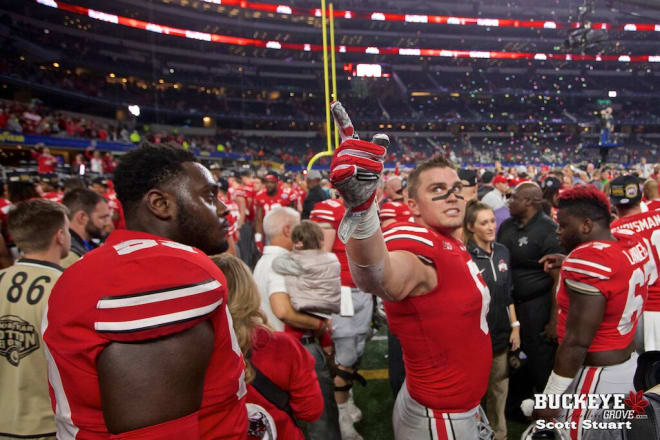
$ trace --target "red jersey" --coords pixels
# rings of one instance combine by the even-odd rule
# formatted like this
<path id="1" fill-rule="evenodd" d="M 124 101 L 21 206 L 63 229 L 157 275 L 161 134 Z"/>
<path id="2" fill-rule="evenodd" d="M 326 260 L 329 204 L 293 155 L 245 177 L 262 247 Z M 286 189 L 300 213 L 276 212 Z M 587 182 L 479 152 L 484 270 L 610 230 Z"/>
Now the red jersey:
<path id="1" fill-rule="evenodd" d="M 240 217 L 238 205 L 227 197 L 228 198 L 224 198 L 218 195 L 218 199 L 226 206 L 229 211 L 227 216 L 228 226 L 227 235 L 233 238 L 234 242 L 238 241 L 238 222 Z"/>
<path id="2" fill-rule="evenodd" d="M 327 199 L 327 200 L 316 203 L 310 213 L 310 220 L 319 223 L 331 225 L 336 232 L 345 213 L 345 209 L 343 203 L 337 200 Z M 343 244 L 336 233 L 332 248 L 332 252 L 337 256 L 341 266 L 341 285 L 348 287 L 356 287 L 351 275 L 346 254 L 346 248 L 344 242 Z"/>
<path id="3" fill-rule="evenodd" d="M 263 213 L 263 218 L 273 209 L 277 207 L 288 207 L 292 202 L 290 197 L 290 193 L 278 189 L 276 193 L 272 196 L 268 195 L 266 191 L 260 191 L 255 197 L 254 202 L 255 208 L 261 208 Z"/>
<path id="4" fill-rule="evenodd" d="M 232 199 L 236 200 L 236 197 L 241 197 L 245 199 L 246 210 L 245 215 L 245 221 L 248 222 L 254 221 L 256 213 L 254 207 L 254 203 L 255 191 L 253 186 L 247 185 L 239 185 L 234 190 L 234 194 L 232 195 Z"/>
<path id="5" fill-rule="evenodd" d="M 290 397 L 289 403 L 296 418 L 306 421 L 313 421 L 319 418 L 323 410 L 323 398 L 314 368 L 314 359 L 296 338 L 284 332 L 270 332 L 262 328 L 257 328 L 252 349 L 251 363 L 280 388 L 288 393 Z M 286 412 L 278 408 L 259 393 L 252 385 L 248 385 L 247 402 L 262 406 L 272 417 L 276 425 L 278 438 L 290 440 L 304 440 L 304 436 L 301 430 Z"/>
<path id="6" fill-rule="evenodd" d="M 613 234 L 619 240 L 615 242 L 592 241 L 575 248 L 564 261 L 561 268 L 559 285 L 556 296 L 558 309 L 557 332 L 561 343 L 566 333 L 566 321 L 570 303 L 567 287 L 584 294 L 602 294 L 607 301 L 603 319 L 587 352 L 616 350 L 625 348 L 632 342 L 639 318 L 647 298 L 647 278 L 644 267 L 649 260 L 648 250 L 644 244 L 635 237 L 634 233 L 624 229 Z"/>
<path id="7" fill-rule="evenodd" d="M 37 161 L 38 174 L 53 174 L 58 163 L 57 158 L 50 154 L 45 154 L 32 151 L 31 153 L 33 158 Z"/>
<path id="8" fill-rule="evenodd" d="M 660 264 L 660 212 L 654 211 L 648 211 L 620 218 L 611 223 L 611 228 L 613 232 L 624 230 L 630 230 L 636 233 L 637 237 L 645 244 L 649 253 L 649 262 L 645 268 L 645 272 L 648 279 L 648 299 L 645 305 L 645 311 L 660 311 L 660 280 L 658 276 L 658 268 Z"/>
<path id="9" fill-rule="evenodd" d="M 182 332 L 207 319 L 214 328 L 214 348 L 206 373 L 202 401 L 199 413 L 199 428 L 202 439 L 245 439 L 247 435 L 247 415 L 245 404 L 244 364 L 226 304 L 227 299 L 226 282 L 222 273 L 206 255 L 195 248 L 142 232 L 120 230 L 112 233 L 104 245 L 90 252 L 66 271 L 53 288 L 42 327 L 48 363 L 51 400 L 56 416 L 58 439 L 110 439 L 103 417 L 96 362 L 100 353 L 112 342 L 136 342 L 149 340 Z"/>
<path id="10" fill-rule="evenodd" d="M 61 203 L 64 195 L 63 193 L 55 192 L 48 192 L 43 194 L 43 198 L 52 201 L 56 202 Z"/>
<path id="11" fill-rule="evenodd" d="M 288 207 L 289 206 L 299 211 L 303 210 L 302 209 L 302 202 L 299 198 L 299 193 L 292 188 L 282 188 L 283 198 L 288 199 L 289 203 Z"/>
<path id="12" fill-rule="evenodd" d="M 391 201 L 383 204 L 380 209 L 379 214 L 380 219 L 381 223 L 386 220 L 395 220 L 395 222 L 412 222 L 414 219 L 412 213 L 406 205 L 401 202 Z"/>
<path id="13" fill-rule="evenodd" d="M 652 211 L 660 209 L 660 199 L 656 199 L 646 202 L 647 208 L 648 206 L 649 211 Z"/>
<path id="14" fill-rule="evenodd" d="M 437 285 L 431 292 L 418 296 L 410 296 L 399 302 L 383 301 L 391 331 L 399 338 L 402 348 L 408 390 L 411 396 L 422 405 L 443 413 L 465 412 L 477 406 L 487 389 L 492 359 L 491 339 L 486 318 L 490 301 L 489 290 L 481 276 L 478 268 L 461 242 L 428 229 L 417 223 L 394 223 L 385 228 L 383 235 L 389 251 L 407 251 L 433 266 L 437 273 Z"/>

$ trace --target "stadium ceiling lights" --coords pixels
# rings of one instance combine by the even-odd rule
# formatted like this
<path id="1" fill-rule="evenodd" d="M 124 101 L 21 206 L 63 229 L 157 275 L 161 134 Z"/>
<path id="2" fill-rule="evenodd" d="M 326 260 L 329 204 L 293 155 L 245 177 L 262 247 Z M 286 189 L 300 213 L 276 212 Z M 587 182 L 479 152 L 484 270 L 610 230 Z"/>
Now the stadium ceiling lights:
<path id="1" fill-rule="evenodd" d="M 449 16 L 417 14 L 404 14 L 380 12 L 364 12 L 345 10 L 335 10 L 333 16 L 337 19 L 360 19 L 364 20 L 421 23 L 444 24 L 466 26 L 511 27 L 555 29 L 581 28 L 581 24 L 577 22 L 563 23 L 550 20 L 521 20 L 498 18 L 457 17 Z M 321 9 L 312 9 L 300 8 L 284 5 L 254 2 L 243 0 L 202 0 L 203 2 L 243 9 L 282 14 L 286 15 L 309 16 L 321 17 L 322 13 Z M 600 22 L 591 24 L 591 28 L 603 30 L 620 30 L 633 32 L 654 31 L 660 32 L 660 24 L 648 24 L 638 23 L 614 24 Z"/>
<path id="2" fill-rule="evenodd" d="M 161 34 L 222 44 L 261 47 L 277 50 L 313 51 L 318 52 L 323 50 L 322 45 L 305 43 L 293 43 L 244 38 L 195 31 L 152 23 L 107 13 L 80 6 L 70 4 L 53 0 L 34 0 L 39 4 L 70 12 L 108 23 L 144 30 Z M 660 55 L 593 55 L 550 53 L 454 50 L 425 48 L 409 48 L 362 46 L 350 46 L 340 45 L 337 50 L 340 53 L 353 53 L 457 58 L 527 60 L 588 61 L 615 61 L 628 63 L 635 62 L 660 62 Z"/>

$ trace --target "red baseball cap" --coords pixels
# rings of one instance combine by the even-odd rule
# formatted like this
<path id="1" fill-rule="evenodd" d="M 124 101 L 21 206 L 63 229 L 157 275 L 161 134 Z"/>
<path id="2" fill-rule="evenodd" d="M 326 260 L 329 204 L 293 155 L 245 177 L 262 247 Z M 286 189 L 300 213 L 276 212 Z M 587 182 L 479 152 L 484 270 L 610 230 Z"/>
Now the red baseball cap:
<path id="1" fill-rule="evenodd" d="M 500 174 L 498 174 L 493 178 L 492 183 L 494 185 L 500 183 L 507 183 L 508 185 L 508 181 L 506 177 Z"/>

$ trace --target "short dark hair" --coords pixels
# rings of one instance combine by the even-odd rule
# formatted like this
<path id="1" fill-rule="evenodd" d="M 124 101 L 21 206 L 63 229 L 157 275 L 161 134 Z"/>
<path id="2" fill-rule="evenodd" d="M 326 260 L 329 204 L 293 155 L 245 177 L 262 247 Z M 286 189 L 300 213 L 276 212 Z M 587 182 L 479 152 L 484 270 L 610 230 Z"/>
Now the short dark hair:
<path id="1" fill-rule="evenodd" d="M 64 228 L 65 224 L 65 219 L 68 215 L 68 210 L 64 205 L 45 199 L 33 199 L 16 204 L 9 212 L 8 217 L 8 231 L 15 243 L 25 253 L 47 250 L 55 233 L 60 229 Z"/>
<path id="2" fill-rule="evenodd" d="M 15 204 L 24 201 L 39 197 L 36 187 L 35 183 L 31 181 L 25 181 L 11 182 L 11 180 L 8 184 L 9 200 Z"/>
<path id="3" fill-rule="evenodd" d="M 593 185 L 578 185 L 561 193 L 558 198 L 558 209 L 569 209 L 572 216 L 583 218 L 588 218 L 595 222 L 599 223 L 604 227 L 609 228 L 611 217 L 609 201 L 603 192 L 598 189 Z"/>
<path id="4" fill-rule="evenodd" d="M 105 200 L 104 197 L 92 190 L 85 188 L 77 188 L 66 193 L 62 200 L 62 204 L 68 208 L 70 220 L 77 212 L 82 211 L 89 215 L 93 212 L 97 204 Z"/>
<path id="5" fill-rule="evenodd" d="M 455 164 L 448 159 L 441 155 L 437 155 L 418 165 L 410 174 L 407 181 L 408 194 L 410 198 L 416 198 L 419 187 L 419 176 L 425 171 L 435 168 L 449 168 L 455 170 L 456 168 Z"/>
<path id="6" fill-rule="evenodd" d="M 66 180 L 63 185 L 64 187 L 64 191 L 66 192 L 79 188 L 86 188 L 86 185 L 83 179 L 75 177 L 73 177 Z"/>
<path id="7" fill-rule="evenodd" d="M 193 154 L 185 150 L 165 145 L 144 144 L 140 147 L 131 151 L 122 157 L 120 162 L 115 170 L 113 179 L 117 196 L 122 205 L 126 216 L 130 216 L 141 199 L 150 190 L 156 188 L 177 177 L 183 172 L 183 164 L 187 162 L 198 162 Z"/>

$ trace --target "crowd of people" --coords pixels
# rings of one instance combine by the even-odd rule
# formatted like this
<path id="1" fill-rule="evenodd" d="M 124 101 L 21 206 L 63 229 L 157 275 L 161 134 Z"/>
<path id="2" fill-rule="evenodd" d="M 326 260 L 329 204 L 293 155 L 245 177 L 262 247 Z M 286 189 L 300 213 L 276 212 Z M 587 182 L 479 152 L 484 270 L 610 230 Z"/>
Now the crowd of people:
<path id="1" fill-rule="evenodd" d="M 8 396 L 0 404 L 0 424 L 8 437 L 184 439 L 212 438 L 363 439 L 354 424 L 366 416 L 354 401 L 352 386 L 367 383 L 356 368 L 372 335 L 374 320 L 385 319 L 388 327 L 388 370 L 395 403 L 392 419 L 395 439 L 507 439 L 507 420 L 575 421 L 563 431 L 566 438 L 603 439 L 582 423 L 603 413 L 529 407 L 534 395 L 627 393 L 650 388 L 656 383 L 633 381 L 638 362 L 656 355 L 660 343 L 656 236 L 660 226 L 659 166 L 643 163 L 629 170 L 588 164 L 584 167 L 457 168 L 445 155 L 436 155 L 410 169 L 383 170 L 387 149 L 367 141 L 347 140 L 335 152 L 327 177 L 317 170 L 295 174 L 204 166 L 186 149 L 146 143 L 123 156 L 109 179 L 72 178 L 59 185 L 47 175 L 10 174 L 0 201 L 1 238 L 0 307 L 0 386 Z"/>

